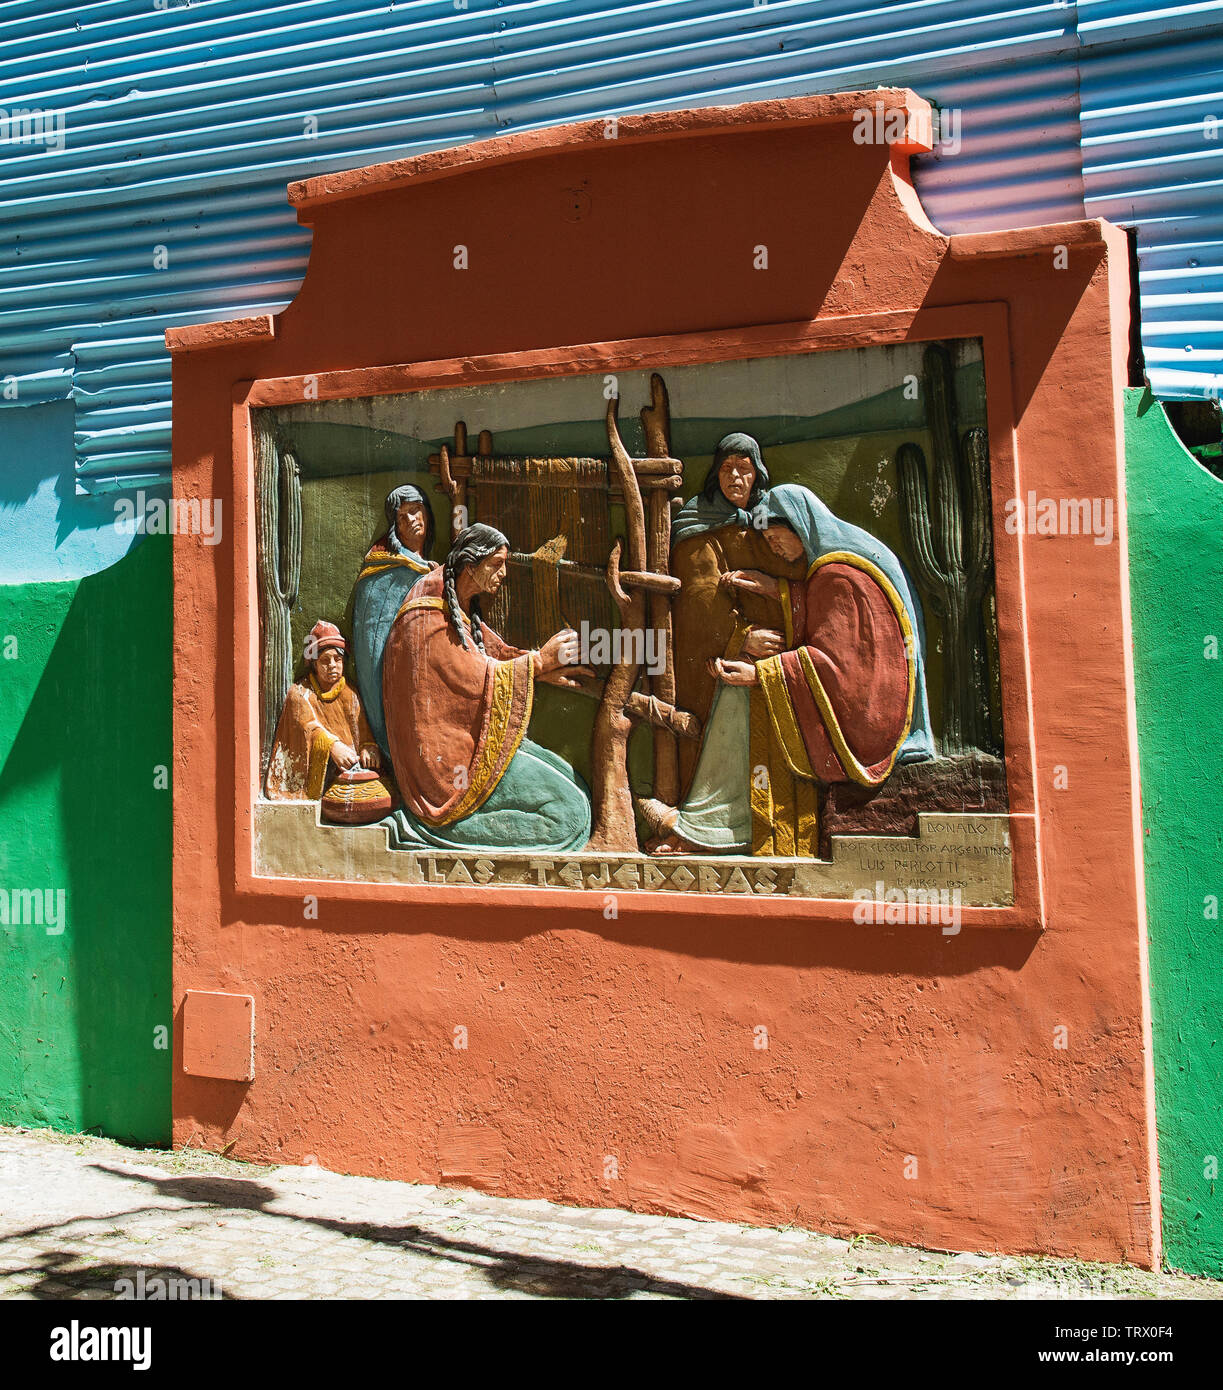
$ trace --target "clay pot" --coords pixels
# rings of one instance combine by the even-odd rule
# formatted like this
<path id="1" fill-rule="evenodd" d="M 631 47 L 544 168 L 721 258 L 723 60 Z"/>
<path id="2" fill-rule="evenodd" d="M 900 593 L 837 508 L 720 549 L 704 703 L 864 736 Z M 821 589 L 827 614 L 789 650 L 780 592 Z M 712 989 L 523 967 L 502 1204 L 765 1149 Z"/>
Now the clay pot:
<path id="1" fill-rule="evenodd" d="M 321 797 L 322 819 L 337 824 L 363 825 L 378 821 L 392 810 L 392 796 L 376 772 L 371 769 L 355 768 L 339 774 Z"/>

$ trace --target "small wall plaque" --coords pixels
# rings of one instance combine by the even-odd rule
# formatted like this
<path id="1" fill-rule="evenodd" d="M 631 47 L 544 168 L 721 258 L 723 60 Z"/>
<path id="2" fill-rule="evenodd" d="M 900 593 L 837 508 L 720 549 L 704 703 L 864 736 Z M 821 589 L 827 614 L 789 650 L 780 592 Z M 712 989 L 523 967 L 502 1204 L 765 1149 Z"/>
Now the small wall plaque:
<path id="1" fill-rule="evenodd" d="M 254 1077 L 254 1000 L 252 996 L 218 992 L 186 991 L 183 1013 L 183 1069 L 186 1074 L 235 1081 L 251 1081 Z"/>

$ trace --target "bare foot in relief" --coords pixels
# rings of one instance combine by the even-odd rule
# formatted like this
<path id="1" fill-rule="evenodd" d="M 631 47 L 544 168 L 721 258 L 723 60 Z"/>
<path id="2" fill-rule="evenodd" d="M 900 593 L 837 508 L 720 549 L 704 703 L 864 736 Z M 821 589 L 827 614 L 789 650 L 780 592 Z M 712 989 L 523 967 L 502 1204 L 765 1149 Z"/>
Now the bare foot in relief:
<path id="1" fill-rule="evenodd" d="M 673 831 L 664 838 L 652 840 L 646 846 L 648 853 L 660 856 L 701 854 L 707 852 Z"/>

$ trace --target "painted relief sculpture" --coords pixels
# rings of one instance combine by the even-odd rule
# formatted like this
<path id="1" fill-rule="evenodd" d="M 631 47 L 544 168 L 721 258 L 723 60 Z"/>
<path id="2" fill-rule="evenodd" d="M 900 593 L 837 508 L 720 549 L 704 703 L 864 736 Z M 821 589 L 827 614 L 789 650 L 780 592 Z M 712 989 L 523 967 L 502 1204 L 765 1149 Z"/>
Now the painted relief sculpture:
<path id="1" fill-rule="evenodd" d="M 839 518 L 811 491 L 789 483 L 773 490 L 768 497 L 769 530 L 779 523 L 794 533 L 801 542 L 801 559 L 807 567 L 807 582 L 811 581 L 816 567 L 829 563 L 833 555 L 849 556 L 866 573 L 878 572 L 888 583 L 903 609 L 907 648 L 913 663 L 913 706 L 908 732 L 893 762 L 900 765 L 925 761 L 935 756 L 925 676 L 925 627 L 921 604 L 907 569 L 888 547 L 862 528 Z M 788 589 L 792 600 L 803 591 L 795 587 Z M 797 631 L 800 624 L 796 621 L 786 632 Z M 793 554 L 792 542 L 786 548 Z M 779 547 L 772 543 L 775 554 Z"/>
<path id="2" fill-rule="evenodd" d="M 699 493 L 682 507 L 672 524 L 672 542 L 676 544 L 693 536 L 729 525 L 748 527 L 753 525 L 753 514 L 771 483 L 758 442 L 748 434 L 735 432 L 725 436 L 716 447 L 712 463 Z"/>
<path id="3" fill-rule="evenodd" d="M 555 754 L 526 738 L 537 680 L 561 686 L 576 685 L 575 674 L 565 673 L 576 654 L 576 634 L 569 629 L 553 634 L 539 650 L 527 651 L 506 644 L 481 618 L 481 598 L 495 594 L 504 582 L 510 547 L 504 534 L 478 522 L 459 533 L 441 570 L 435 570 L 416 584 L 392 627 L 385 654 L 383 693 L 391 758 L 405 804 L 391 819 L 392 842 L 399 848 L 513 848 L 559 852 L 583 847 L 590 833 L 590 796 L 573 771 Z"/>
<path id="4" fill-rule="evenodd" d="M 500 456 L 493 454 L 491 433 L 482 430 L 476 455 L 466 454 L 466 424 L 455 425 L 455 455 L 445 445 L 431 461 L 457 515 L 473 504 L 484 507 L 486 497 L 503 513 L 526 527 L 534 552 L 506 554 L 530 594 L 530 603 L 513 610 L 504 602 L 499 609 L 506 619 L 536 634 L 547 630 L 560 618 L 562 597 L 590 624 L 616 628 L 621 636 L 606 678 L 583 690 L 599 699 L 591 746 L 592 820 L 587 849 L 637 854 L 638 838 L 627 765 L 627 739 L 637 724 L 649 724 L 654 732 L 655 787 L 679 788 L 675 738 L 696 738 L 700 723 L 675 705 L 670 602 L 681 585 L 666 570 L 670 544 L 671 496 L 682 488 L 682 463 L 668 454 L 669 405 L 662 377 L 651 377 L 651 403 L 640 412 L 648 455 L 632 459 L 623 445 L 616 422 L 618 398 L 609 398 L 605 420 L 610 458 Z M 662 642 L 662 668 L 643 676 L 647 620 Z M 610 542 L 611 502 L 624 508 L 627 537 Z"/>
<path id="5" fill-rule="evenodd" d="M 668 403 L 661 377 L 652 377 L 652 404 L 641 412 L 650 457 L 634 461 L 624 447 L 617 424 L 618 400 L 609 401 L 605 421 L 611 455 L 611 477 L 617 485 L 625 512 L 629 569 L 619 567 L 625 544 L 617 538 L 608 560 L 606 581 L 619 610 L 621 630 L 639 639 L 621 643 L 618 657 L 603 687 L 593 733 L 594 822 L 591 849 L 632 853 L 639 847 L 626 757 L 628 740 L 637 720 L 654 727 L 654 782 L 673 783 L 672 738 L 697 736 L 697 721 L 672 703 L 674 686 L 670 599 L 680 585 L 665 569 L 669 546 L 670 520 L 668 490 L 682 479 L 682 463 L 667 456 Z M 635 690 L 644 663 L 647 611 L 663 641 L 663 669 L 647 681 L 649 690 Z"/>
<path id="6" fill-rule="evenodd" d="M 346 642 L 335 625 L 319 620 L 310 631 L 303 646 L 307 669 L 304 679 L 290 686 L 276 730 L 266 780 L 266 795 L 273 800 L 318 800 L 337 775 L 357 769 L 379 769 L 381 759 L 357 694 L 343 676 Z"/>
<path id="7" fill-rule="evenodd" d="M 930 756 L 915 602 L 897 557 L 866 533 L 837 519 L 807 488 L 781 484 L 765 498 L 765 543 L 783 561 L 805 560 L 806 580 L 798 585 L 759 571 L 729 571 L 722 576 L 722 586 L 764 596 L 774 604 L 782 630 L 779 653 L 756 659 L 751 654 L 779 644 L 772 629 L 751 629 L 740 658 L 714 658 L 710 666 L 720 680 L 689 795 L 677 812 L 655 803 L 649 808 L 655 825 L 669 833 L 654 848 L 661 854 L 704 852 L 815 856 L 818 839 L 818 787 L 845 780 L 876 787 L 887 778 L 910 737 L 916 712 L 921 722 L 913 754 Z"/>
<path id="8" fill-rule="evenodd" d="M 255 482 L 258 535 L 257 564 L 262 646 L 260 703 L 262 728 L 261 767 L 267 771 L 276 721 L 292 681 L 293 660 L 290 633 L 290 612 L 297 600 L 301 567 L 301 483 L 297 460 L 293 452 L 281 448 L 275 437 L 261 433 L 256 440 Z"/>
<path id="9" fill-rule="evenodd" d="M 524 452 L 498 452 L 492 433 L 455 422 L 447 443 L 415 436 L 448 503 L 450 543 L 443 565 L 431 560 L 435 513 L 417 484 L 395 486 L 385 498 L 386 530 L 367 552 L 350 599 L 357 693 L 343 682 L 344 640 L 336 626 L 316 624 L 314 668 L 286 696 L 265 783 L 269 800 L 319 800 L 322 821 L 381 825 L 379 848 L 412 875 L 439 853 L 483 856 L 481 872 L 503 882 L 542 872 L 569 886 L 596 888 L 623 867 L 623 886 L 708 890 L 712 864 L 760 861 L 757 892 L 799 882 L 794 865 L 818 863 L 836 885 L 834 839 L 895 835 L 895 863 L 917 853 L 921 814 L 1005 811 L 1003 765 L 987 748 L 990 712 L 983 605 L 989 594 L 988 448 L 982 428 L 959 435 L 951 354 L 940 345 L 924 350 L 926 393 L 921 442 L 902 443 L 913 418 L 893 413 L 876 458 L 897 463 L 891 492 L 854 495 L 863 476 L 811 433 L 740 391 L 742 425 L 728 433 L 714 386 L 683 426 L 698 448 L 719 427 L 700 491 L 683 504 L 684 462 L 672 452 L 670 398 L 661 374 L 652 374 L 635 457 L 621 435 L 618 393 L 604 393 L 604 456 L 548 453 L 552 439 L 591 438 L 594 421 L 543 426 L 507 409 Z M 798 478 L 822 478 L 843 503 L 885 518 L 937 613 L 942 703 L 932 712 L 927 689 L 927 634 L 916 582 L 895 550 L 874 532 L 841 516 Z M 805 386 L 808 401 L 853 402 L 860 362 L 830 385 Z M 344 590 L 321 568 L 309 577 L 318 602 L 343 622 Z M 259 539 L 273 553 L 263 572 L 283 568 L 284 539 L 268 523 Z M 526 862 L 528 856 L 602 856 L 603 868 L 589 877 L 569 859 Z M 771 466 L 749 419 L 772 431 Z M 965 372 L 978 359 L 955 349 Z M 958 822 L 937 831 L 955 840 Z"/>
<path id="10" fill-rule="evenodd" d="M 389 530 L 367 551 L 355 590 L 353 612 L 353 637 L 355 672 L 371 731 L 380 749 L 389 755 L 383 707 L 383 667 L 386 643 L 393 623 L 405 599 L 419 579 L 437 566 L 429 561 L 434 538 L 435 525 L 432 509 L 424 493 L 416 486 L 406 485 L 394 489 L 386 498 L 385 509 Z"/>

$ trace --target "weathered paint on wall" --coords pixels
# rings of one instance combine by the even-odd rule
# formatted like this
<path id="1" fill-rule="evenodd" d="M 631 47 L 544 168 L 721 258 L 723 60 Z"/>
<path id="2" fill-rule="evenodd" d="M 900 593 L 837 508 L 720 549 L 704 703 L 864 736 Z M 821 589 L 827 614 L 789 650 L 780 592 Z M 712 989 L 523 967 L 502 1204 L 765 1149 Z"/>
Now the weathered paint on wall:
<path id="1" fill-rule="evenodd" d="M 1203 1275 L 1223 1276 L 1223 1183 L 1211 1176 L 1223 1159 L 1223 940 L 1218 911 L 1223 895 L 1223 786 L 1219 774 L 1223 726 L 1223 484 L 1200 466 L 1175 437 L 1161 406 L 1146 391 L 1129 390 L 1126 414 L 1131 586 L 1150 948 L 1157 1112 L 1166 1262 Z"/>
<path id="2" fill-rule="evenodd" d="M 170 1023 L 170 789 L 156 787 L 156 767 L 170 764 L 170 545 L 165 537 L 148 538 L 116 565 L 80 581 L 0 587 L 0 667 L 9 697 L 0 707 L 0 880 L 10 921 L 0 931 L 0 1119 L 67 1130 L 96 1129 L 129 1140 L 164 1143 L 169 1131 L 169 1054 L 154 1030 Z M 51 891 L 57 922 L 12 921 L 24 890 Z"/>

